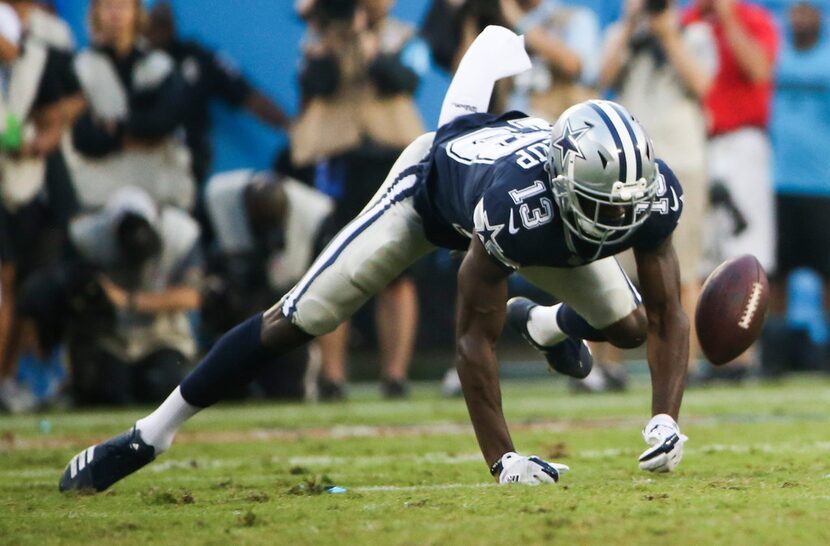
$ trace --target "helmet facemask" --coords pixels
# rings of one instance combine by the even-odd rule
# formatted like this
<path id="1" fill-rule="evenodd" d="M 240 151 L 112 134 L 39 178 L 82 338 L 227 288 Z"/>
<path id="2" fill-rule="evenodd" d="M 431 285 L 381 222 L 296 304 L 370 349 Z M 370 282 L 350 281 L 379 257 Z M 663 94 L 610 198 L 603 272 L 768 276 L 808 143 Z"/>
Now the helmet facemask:
<path id="1" fill-rule="evenodd" d="M 553 167 L 549 162 L 545 168 L 551 176 L 551 184 L 554 197 L 561 213 L 563 222 L 569 231 L 579 239 L 598 246 L 597 256 L 605 244 L 614 244 L 622 242 L 632 235 L 636 229 L 647 220 L 650 214 L 657 191 L 656 176 L 651 181 L 641 178 L 629 184 L 619 181 L 613 183 L 610 193 L 596 190 L 564 174 L 553 174 Z M 570 160 L 569 167 L 574 163 Z"/>
<path id="2" fill-rule="evenodd" d="M 610 101 L 592 100 L 574 105 L 564 112 L 553 126 L 548 158 L 545 168 L 549 176 L 552 191 L 566 229 L 566 240 L 571 251 L 577 253 L 574 242 L 578 239 L 597 247 L 593 260 L 599 256 L 604 245 L 621 243 L 631 236 L 649 217 L 657 194 L 660 175 L 652 144 L 641 125 L 621 106 Z"/>

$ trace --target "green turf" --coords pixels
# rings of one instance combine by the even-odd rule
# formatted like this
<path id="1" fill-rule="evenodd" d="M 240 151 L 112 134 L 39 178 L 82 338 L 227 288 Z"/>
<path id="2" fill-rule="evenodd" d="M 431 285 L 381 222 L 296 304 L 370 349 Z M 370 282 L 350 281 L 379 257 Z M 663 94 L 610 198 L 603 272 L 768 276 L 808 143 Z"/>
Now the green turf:
<path id="1" fill-rule="evenodd" d="M 86 412 L 19 417 L 0 416 L 0 544 L 415 544 L 777 544 L 830 544 L 830 380 L 812 376 L 775 384 L 689 390 L 684 407 L 683 430 L 691 437 L 682 466 L 673 475 L 651 475 L 638 471 L 635 459 L 644 447 L 639 431 L 648 414 L 648 386 L 640 385 L 624 395 L 568 396 L 562 381 L 506 382 L 505 408 L 518 449 L 571 465 L 572 471 L 553 487 L 494 486 L 488 478 L 461 400 L 441 400 L 434 385 L 418 387 L 411 401 L 390 404 L 379 400 L 375 388 L 357 389 L 350 403 L 333 405 L 257 405 L 216 407 L 188 423 L 174 449 L 148 468 L 98 496 L 57 494 L 57 479 L 66 461 L 89 443 L 126 429 L 142 411 Z M 345 494 L 314 494 L 325 482 L 348 488 Z M 290 490 L 304 482 L 304 491 Z"/>

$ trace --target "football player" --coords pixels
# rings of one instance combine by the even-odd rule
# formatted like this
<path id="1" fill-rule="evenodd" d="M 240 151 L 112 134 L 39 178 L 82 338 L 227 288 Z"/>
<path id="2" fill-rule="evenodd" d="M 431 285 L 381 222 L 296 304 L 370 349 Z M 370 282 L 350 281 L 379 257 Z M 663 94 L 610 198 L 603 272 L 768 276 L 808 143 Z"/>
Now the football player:
<path id="1" fill-rule="evenodd" d="M 686 377 L 688 322 L 680 304 L 678 263 L 670 239 L 682 209 L 682 189 L 667 165 L 657 159 L 644 129 L 621 107 L 608 101 L 588 101 L 571 107 L 553 124 L 515 112 L 496 117 L 485 113 L 495 79 L 516 74 L 530 66 L 522 38 L 501 27 L 488 27 L 466 53 L 445 99 L 438 131 L 419 137 L 402 153 L 382 187 L 359 215 L 336 236 L 294 288 L 272 308 L 254 316 L 227 333 L 163 404 L 125 433 L 82 452 L 69 461 L 59 488 L 103 490 L 151 461 L 169 448 L 183 422 L 255 376 L 265 361 L 332 330 L 418 258 L 438 247 L 468 251 L 459 271 L 458 368 L 469 413 L 484 458 L 499 483 L 555 483 L 567 467 L 516 453 L 503 415 L 495 345 L 506 321 L 518 329 L 558 373 L 584 378 L 593 363 L 584 340 L 605 340 L 621 347 L 635 347 L 647 340 L 653 390 L 652 417 L 642 433 L 648 445 L 638 464 L 646 471 L 669 471 L 679 463 L 685 439 L 676 424 Z M 516 272 L 563 301 L 555 307 L 542 307 L 524 299 L 507 300 L 508 277 Z M 643 292 L 642 299 L 612 256 L 633 247 Z"/>

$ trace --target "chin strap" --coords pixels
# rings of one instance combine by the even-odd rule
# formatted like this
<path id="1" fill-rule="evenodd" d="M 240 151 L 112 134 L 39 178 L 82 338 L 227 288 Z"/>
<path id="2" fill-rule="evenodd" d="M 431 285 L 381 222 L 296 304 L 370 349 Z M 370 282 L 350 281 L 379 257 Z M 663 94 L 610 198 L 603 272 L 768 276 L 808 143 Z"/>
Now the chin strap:
<path id="1" fill-rule="evenodd" d="M 606 233 L 598 243 L 587 242 L 589 243 L 587 244 L 596 245 L 596 251 L 591 258 L 584 257 L 577 249 L 574 242 L 572 230 L 563 224 L 563 230 L 564 232 L 566 245 L 571 252 L 577 256 L 591 262 L 595 261 L 599 256 L 610 233 Z"/>

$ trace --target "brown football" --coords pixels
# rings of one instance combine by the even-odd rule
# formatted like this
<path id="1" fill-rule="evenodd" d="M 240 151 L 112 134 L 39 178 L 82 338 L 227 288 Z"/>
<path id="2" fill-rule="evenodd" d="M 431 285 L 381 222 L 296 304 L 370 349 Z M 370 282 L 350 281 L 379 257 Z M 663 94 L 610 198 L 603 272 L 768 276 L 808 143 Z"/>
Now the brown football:
<path id="1" fill-rule="evenodd" d="M 709 275 L 704 284 L 696 307 L 695 318 L 698 339 L 703 353 L 712 364 L 721 365 L 733 360 L 751 346 L 761 333 L 767 311 L 769 286 L 767 276 L 762 266 L 753 255 L 745 255 L 725 261 Z"/>

